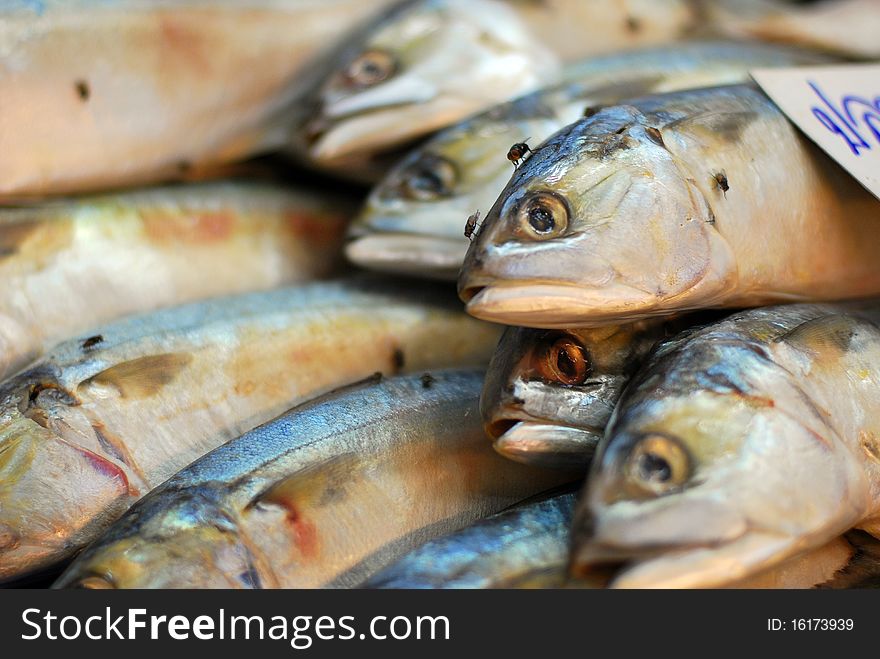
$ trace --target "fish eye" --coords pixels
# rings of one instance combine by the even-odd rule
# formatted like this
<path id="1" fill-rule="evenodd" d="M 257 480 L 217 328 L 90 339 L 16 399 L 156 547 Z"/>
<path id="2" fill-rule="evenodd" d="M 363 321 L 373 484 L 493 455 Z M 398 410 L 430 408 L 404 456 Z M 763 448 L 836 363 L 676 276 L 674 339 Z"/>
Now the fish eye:
<path id="1" fill-rule="evenodd" d="M 569 336 L 559 338 L 550 345 L 544 353 L 540 361 L 538 370 L 544 379 L 558 382 L 568 385 L 583 385 L 592 370 L 586 351 L 582 345 Z"/>
<path id="2" fill-rule="evenodd" d="M 386 80 L 396 72 L 397 65 L 393 56 L 385 51 L 377 50 L 371 50 L 363 53 L 350 63 L 345 73 L 346 80 L 351 84 L 358 87 L 370 87 Z"/>
<path id="3" fill-rule="evenodd" d="M 549 192 L 536 192 L 521 202 L 517 211 L 517 231 L 525 234 L 534 239 L 545 240 L 559 236 L 567 229 L 569 216 L 567 205 L 559 196 Z"/>
<path id="4" fill-rule="evenodd" d="M 86 589 L 115 589 L 116 587 L 114 583 L 107 578 L 93 575 L 93 576 L 86 577 L 80 580 L 75 584 L 75 588 Z"/>
<path id="5" fill-rule="evenodd" d="M 691 469 L 689 457 L 685 449 L 678 440 L 659 434 L 649 434 L 638 441 L 629 454 L 625 468 L 625 473 L 627 480 L 641 490 L 654 495 L 660 495 L 679 487 L 689 478 Z"/>
<path id="6" fill-rule="evenodd" d="M 421 201 L 430 201 L 440 197 L 450 195 L 456 184 L 458 176 L 455 165 L 447 159 L 441 156 L 430 154 L 420 158 L 407 169 L 401 180 L 401 192 L 403 196 L 409 199 Z"/>

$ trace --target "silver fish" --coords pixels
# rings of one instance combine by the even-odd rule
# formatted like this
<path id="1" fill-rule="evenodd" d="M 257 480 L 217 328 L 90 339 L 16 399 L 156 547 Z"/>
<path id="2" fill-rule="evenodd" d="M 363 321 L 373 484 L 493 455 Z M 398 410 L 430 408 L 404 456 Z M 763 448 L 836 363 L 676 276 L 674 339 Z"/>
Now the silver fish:
<path id="1" fill-rule="evenodd" d="M 802 65 L 829 62 L 829 58 L 808 51 L 772 45 L 706 41 L 643 49 L 592 58 L 567 66 L 562 75 L 564 81 L 494 108 L 440 132 L 408 155 L 376 186 L 350 229 L 346 255 L 358 265 L 379 270 L 454 280 L 458 275 L 469 242 L 462 234 L 463 219 L 476 209 L 489 210 L 511 176 L 511 164 L 504 156 L 511 144 L 526 138 L 532 148 L 599 105 L 613 104 L 631 96 L 745 81 L 751 68 Z"/>
<path id="2" fill-rule="evenodd" d="M 624 386 L 657 342 L 687 325 L 686 321 L 653 320 L 616 327 L 582 330 L 552 331 L 510 327 L 503 333 L 489 367 L 481 399 L 481 412 L 487 434 L 494 442 L 495 450 L 512 460 L 551 467 L 586 468 Z"/>
<path id="3" fill-rule="evenodd" d="M 136 500 L 196 458 L 304 400 L 377 372 L 389 374 L 437 367 L 485 365 L 498 336 L 496 328 L 471 320 L 446 290 L 358 278 L 211 300 L 119 321 L 62 344 L 0 386 L 0 580 L 14 578 L 64 559 L 95 538 Z"/>
<path id="4" fill-rule="evenodd" d="M 0 276 L 5 284 L 0 293 L 0 376 L 16 371 L 58 342 L 124 316 L 206 298 L 264 289 L 329 276 L 341 266 L 341 239 L 354 206 L 353 198 L 315 194 L 300 187 L 227 181 L 162 187 L 111 194 L 54 200 L 40 205 L 0 208 Z"/>
<path id="5" fill-rule="evenodd" d="M 504 588 L 530 578 L 536 572 L 559 572 L 567 557 L 569 533 L 575 502 L 575 494 L 566 493 L 532 503 L 522 504 L 477 522 L 459 531 L 428 542 L 378 573 L 362 586 L 369 588 L 442 589 L 465 588 Z"/>
<path id="6" fill-rule="evenodd" d="M 753 86 L 741 85 L 661 94 L 602 109 L 559 132 L 539 146 L 516 173 L 489 213 L 469 250 L 459 281 L 459 292 L 471 314 L 493 322 L 548 328 L 593 327 L 705 307 L 755 306 L 775 301 L 822 301 L 871 295 L 880 292 L 880 270 L 876 266 L 876 237 L 880 222 L 880 202 L 805 138 L 767 98 Z"/>
<path id="7" fill-rule="evenodd" d="M 737 314 L 717 324 L 683 334 L 661 345 L 630 385 L 621 400 L 598 451 L 574 527 L 572 562 L 575 573 L 585 573 L 599 563 L 625 564 L 611 585 L 618 587 L 714 587 L 750 577 L 804 552 L 814 549 L 854 527 L 880 537 L 880 353 L 880 312 L 852 305 L 793 305 L 763 308 Z"/>
<path id="8" fill-rule="evenodd" d="M 300 139 L 306 146 L 311 160 L 325 166 L 386 152 L 489 107 L 535 89 L 558 77 L 565 62 L 625 48 L 672 42 L 693 28 L 697 20 L 696 13 L 685 0 L 639 0 L 622 3 L 614 0 L 531 2 L 488 0 L 419 0 L 400 3 L 390 14 L 380 18 L 338 56 L 338 64 L 313 91 L 314 114 L 301 126 Z"/>
<path id="9" fill-rule="evenodd" d="M 389 0 L 123 0 L 42 0 L 35 2 L 0 2 L 0 184 L 0 202 L 22 197 L 89 190 L 193 176 L 258 153 L 279 149 L 287 144 L 291 110 L 308 87 L 307 76 L 328 45 L 389 4 Z"/>
<path id="10" fill-rule="evenodd" d="M 192 587 L 287 588 L 355 585 L 421 542 L 452 530 L 560 483 L 558 473 L 531 469 L 500 458 L 484 442 L 477 407 L 482 371 L 451 371 L 371 381 L 338 391 L 291 411 L 221 447 L 174 476 L 137 505 L 74 562 L 55 585 L 95 588 Z"/>

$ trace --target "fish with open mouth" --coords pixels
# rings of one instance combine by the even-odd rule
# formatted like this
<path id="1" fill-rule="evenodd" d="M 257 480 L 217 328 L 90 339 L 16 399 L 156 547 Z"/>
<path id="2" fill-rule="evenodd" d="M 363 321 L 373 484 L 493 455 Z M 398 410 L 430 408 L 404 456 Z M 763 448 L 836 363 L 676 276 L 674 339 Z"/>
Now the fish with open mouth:
<path id="1" fill-rule="evenodd" d="M 353 198 L 316 194 L 299 187 L 234 181 L 160 187 L 105 195 L 56 200 L 38 205 L 0 208 L 0 278 L 5 284 L 0 293 L 0 376 L 16 371 L 57 342 L 123 316 L 205 298 L 264 289 L 329 276 L 341 265 L 341 240 L 347 221 L 355 207 Z"/>
<path id="2" fill-rule="evenodd" d="M 56 583 L 56 587 L 115 588 L 209 587 L 266 588 L 342 587 L 356 585 L 421 542 L 448 532 L 564 482 L 559 472 L 526 467 L 498 457 L 484 441 L 477 408 L 482 371 L 435 371 L 403 377 L 372 380 L 337 391 L 295 409 L 222 446 L 174 476 L 136 505 L 96 543 L 86 549 Z"/>
<path id="3" fill-rule="evenodd" d="M 789 66 L 824 63 L 830 58 L 800 49 L 766 44 L 705 41 L 642 49 L 592 58 L 567 66 L 563 72 L 563 82 L 493 108 L 437 134 L 405 157 L 372 191 L 364 207 L 350 227 L 346 254 L 353 263 L 373 269 L 452 280 L 458 276 L 469 242 L 462 233 L 462 220 L 476 209 L 489 210 L 511 176 L 511 166 L 504 154 L 515 141 L 527 138 L 531 147 L 583 116 L 586 109 L 645 94 L 746 81 L 749 70 L 758 67 Z"/>
<path id="4" fill-rule="evenodd" d="M 689 324 L 686 319 L 664 319 L 593 329 L 549 330 L 509 327 L 504 331 L 489 366 L 481 400 L 481 412 L 486 432 L 498 453 L 520 462 L 558 468 L 587 468 L 623 388 L 656 343 Z"/>
<path id="5" fill-rule="evenodd" d="M 593 327 L 708 307 L 744 307 L 787 301 L 828 301 L 880 293 L 880 270 L 876 264 L 876 238 L 880 225 L 880 202 L 799 132 L 764 94 L 751 85 L 735 85 L 654 95 L 603 108 L 556 133 L 537 148 L 518 170 L 487 215 L 468 251 L 459 280 L 459 292 L 470 314 L 493 322 L 545 328 Z"/>
<path id="6" fill-rule="evenodd" d="M 377 372 L 389 374 L 441 367 L 485 365 L 498 338 L 497 328 L 475 321 L 462 312 L 453 294 L 438 287 L 403 285 L 374 278 L 355 278 L 210 300 L 129 318 L 66 341 L 0 386 L 0 582 L 59 562 L 93 540 L 141 496 L 198 457 L 302 401 Z"/>
<path id="7" fill-rule="evenodd" d="M 338 64 L 308 96 L 315 107 L 310 117 L 303 121 L 297 139 L 311 161 L 327 168 L 339 160 L 343 174 L 350 159 L 366 159 L 391 151 L 479 111 L 529 92 L 559 77 L 564 64 L 590 55 L 674 41 L 694 28 L 698 13 L 684 0 L 620 2 L 613 0 L 556 0 L 549 2 L 482 0 L 418 0 L 399 4 L 338 54 Z"/>
<path id="8" fill-rule="evenodd" d="M 793 305 L 762 308 L 736 314 L 718 323 L 683 333 L 661 345 L 626 389 L 601 443 L 575 517 L 571 562 L 573 574 L 588 574 L 597 564 L 623 564 L 611 585 L 618 587 L 715 587 L 753 576 L 855 528 L 880 538 L 880 331 L 878 308 L 869 303 L 863 309 L 857 305 Z"/>

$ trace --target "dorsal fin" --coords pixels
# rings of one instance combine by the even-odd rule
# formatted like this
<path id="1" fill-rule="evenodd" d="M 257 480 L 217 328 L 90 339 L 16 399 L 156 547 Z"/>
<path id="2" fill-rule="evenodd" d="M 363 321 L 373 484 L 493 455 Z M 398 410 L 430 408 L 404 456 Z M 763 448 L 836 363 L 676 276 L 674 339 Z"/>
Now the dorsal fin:
<path id="1" fill-rule="evenodd" d="M 776 342 L 789 344 L 798 349 L 816 353 L 832 350 L 847 352 L 857 331 L 857 320 L 847 315 L 832 314 L 813 319 L 802 323 L 783 335 L 777 338 Z"/>

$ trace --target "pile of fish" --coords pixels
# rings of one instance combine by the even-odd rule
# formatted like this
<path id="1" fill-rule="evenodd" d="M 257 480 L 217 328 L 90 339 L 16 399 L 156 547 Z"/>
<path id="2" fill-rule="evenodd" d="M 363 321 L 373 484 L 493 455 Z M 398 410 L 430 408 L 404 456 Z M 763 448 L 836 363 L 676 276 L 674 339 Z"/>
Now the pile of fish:
<path id="1" fill-rule="evenodd" d="M 752 69 L 880 59 L 880 3 L 875 0 L 632 0 L 254 0 L 6 2 L 0 11 L 0 270 L 6 281 L 0 304 L 0 584 L 93 588 L 346 588 L 863 587 L 880 583 L 880 202 L 800 133 L 748 77 Z"/>

